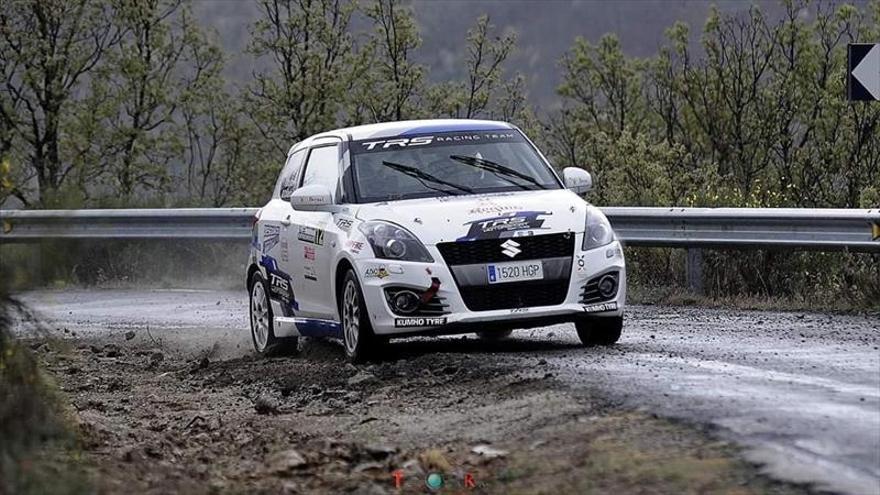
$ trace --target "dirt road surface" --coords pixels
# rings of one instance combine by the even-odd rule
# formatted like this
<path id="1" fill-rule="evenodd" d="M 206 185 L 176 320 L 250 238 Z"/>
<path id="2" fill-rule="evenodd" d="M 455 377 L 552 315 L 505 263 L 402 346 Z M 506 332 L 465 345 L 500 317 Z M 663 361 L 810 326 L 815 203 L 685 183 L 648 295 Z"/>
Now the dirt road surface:
<path id="1" fill-rule="evenodd" d="M 339 344 L 303 338 L 298 355 L 267 360 L 253 357 L 247 326 L 246 297 L 242 292 L 190 290 L 69 290 L 32 292 L 21 296 L 65 342 L 37 348 L 73 403 L 107 492 L 224 491 L 397 493 L 388 474 L 400 469 L 405 493 L 424 493 L 423 476 L 433 471 L 445 473 L 448 493 L 462 493 L 465 476 L 471 475 L 481 493 L 574 493 L 616 491 L 626 493 L 733 491 L 737 493 L 799 493 L 815 491 L 880 494 L 880 316 L 866 316 L 645 306 L 630 307 L 621 343 L 611 348 L 582 348 L 570 325 L 518 331 L 507 342 L 487 343 L 474 338 L 412 339 L 392 344 L 388 359 L 362 367 L 345 364 Z"/>

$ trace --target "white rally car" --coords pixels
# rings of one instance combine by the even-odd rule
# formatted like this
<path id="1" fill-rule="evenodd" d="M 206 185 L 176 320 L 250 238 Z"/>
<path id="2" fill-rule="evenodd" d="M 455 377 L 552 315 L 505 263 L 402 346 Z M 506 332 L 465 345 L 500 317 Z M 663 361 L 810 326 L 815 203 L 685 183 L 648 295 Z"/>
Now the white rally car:
<path id="1" fill-rule="evenodd" d="M 583 344 L 614 344 L 621 334 L 626 287 L 623 251 L 604 214 L 577 196 L 591 188 L 591 175 L 579 168 L 564 168 L 561 180 L 531 141 L 515 126 L 502 122 L 471 120 L 421 120 L 368 125 L 320 133 L 291 147 L 270 201 L 256 215 L 247 271 L 252 339 L 257 352 L 266 353 L 295 346 L 298 336 L 341 337 L 347 356 L 354 361 L 367 359 L 392 337 L 473 332 L 487 339 L 506 337 L 512 330 L 572 321 Z"/>

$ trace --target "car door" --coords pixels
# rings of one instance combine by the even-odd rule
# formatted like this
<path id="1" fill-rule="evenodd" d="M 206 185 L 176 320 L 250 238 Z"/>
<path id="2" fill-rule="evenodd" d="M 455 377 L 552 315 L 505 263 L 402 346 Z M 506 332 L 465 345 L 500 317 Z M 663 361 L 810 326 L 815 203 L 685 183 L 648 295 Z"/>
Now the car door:
<path id="1" fill-rule="evenodd" d="M 295 279 L 290 269 L 291 238 L 295 238 L 295 233 L 291 233 L 292 217 L 294 213 L 289 201 L 290 195 L 297 187 L 301 166 L 307 153 L 307 149 L 301 149 L 289 154 L 275 187 L 271 200 L 261 210 L 259 223 L 260 227 L 259 238 L 255 243 L 260 254 L 258 263 L 265 269 L 269 286 L 269 295 L 275 316 L 293 316 L 297 308 Z"/>
<path id="2" fill-rule="evenodd" d="M 291 267 L 291 271 L 295 276 L 294 285 L 297 289 L 299 308 L 298 315 L 320 318 L 335 319 L 337 312 L 331 286 L 333 252 L 339 241 L 331 211 L 307 211 L 297 210 L 294 216 L 295 230 L 292 242 L 295 247 L 290 258 L 295 261 Z M 310 148 L 301 176 L 300 186 L 323 184 L 329 188 L 335 202 L 339 195 L 340 159 L 341 141 L 337 137 L 319 141 Z"/>

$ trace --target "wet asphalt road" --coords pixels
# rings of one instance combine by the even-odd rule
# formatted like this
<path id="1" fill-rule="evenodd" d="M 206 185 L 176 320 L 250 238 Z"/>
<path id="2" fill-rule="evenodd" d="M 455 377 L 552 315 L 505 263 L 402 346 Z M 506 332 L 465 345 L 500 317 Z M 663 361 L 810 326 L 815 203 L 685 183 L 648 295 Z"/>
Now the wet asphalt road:
<path id="1" fill-rule="evenodd" d="M 529 367 L 545 366 L 574 391 L 594 392 L 626 406 L 719 427 L 719 431 L 747 448 L 747 458 L 765 465 L 768 473 L 784 480 L 815 483 L 816 488 L 855 494 L 880 494 L 880 317 L 836 315 L 817 313 L 750 311 L 671 307 L 637 306 L 629 308 L 622 341 L 614 348 L 581 348 L 572 326 L 564 325 L 517 332 L 509 343 L 493 346 L 491 351 Z M 80 338 L 120 334 L 135 329 L 139 339 L 153 339 L 173 351 L 196 354 L 213 347 L 215 357 L 234 357 L 251 352 L 247 325 L 245 293 L 236 291 L 161 290 L 153 291 L 105 290 L 31 292 L 21 297 L 50 322 L 52 328 Z M 480 352 L 480 341 L 446 338 L 438 340 L 420 339 L 394 344 L 401 353 L 446 352 Z"/>

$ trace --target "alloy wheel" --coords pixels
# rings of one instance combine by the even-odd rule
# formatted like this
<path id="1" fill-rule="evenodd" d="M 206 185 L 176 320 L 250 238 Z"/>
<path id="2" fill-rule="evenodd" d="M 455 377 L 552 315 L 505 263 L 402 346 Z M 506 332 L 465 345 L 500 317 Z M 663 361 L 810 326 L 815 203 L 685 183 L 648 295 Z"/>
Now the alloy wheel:
<path id="1" fill-rule="evenodd" d="M 268 300 L 262 283 L 256 282 L 253 287 L 251 298 L 251 326 L 255 345 L 258 351 L 262 352 L 267 347 L 269 332 L 269 317 Z"/>
<path id="2" fill-rule="evenodd" d="M 355 284 L 352 280 L 348 280 L 344 289 L 343 302 L 343 320 L 344 342 L 347 353 L 350 355 L 354 354 L 358 343 L 360 316 L 360 302 L 357 288 Z"/>

